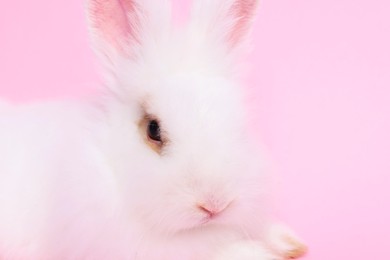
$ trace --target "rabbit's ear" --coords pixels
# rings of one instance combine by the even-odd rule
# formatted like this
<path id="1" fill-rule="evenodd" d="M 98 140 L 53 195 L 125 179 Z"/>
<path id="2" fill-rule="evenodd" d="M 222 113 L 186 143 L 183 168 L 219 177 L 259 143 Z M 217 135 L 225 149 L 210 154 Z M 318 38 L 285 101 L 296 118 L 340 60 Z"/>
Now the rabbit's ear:
<path id="1" fill-rule="evenodd" d="M 103 56 L 108 61 L 118 55 L 123 55 L 127 56 L 132 54 L 132 46 L 138 44 L 141 23 L 140 22 L 140 12 L 139 7 L 134 0 L 87 0 L 87 14 L 91 36 L 95 49 L 98 53 L 99 56 Z"/>
<path id="2" fill-rule="evenodd" d="M 164 32 L 169 22 L 170 12 L 170 5 L 168 0 L 160 0 L 157 4 L 155 0 L 87 0 L 87 14 L 91 38 L 98 55 L 106 62 L 115 63 L 118 56 L 129 58 L 134 58 L 142 45 L 145 43 L 145 39 L 149 40 L 150 36 L 156 34 Z"/>
<path id="3" fill-rule="evenodd" d="M 196 34 L 201 37 L 205 37 L 205 41 L 210 40 L 219 45 L 225 46 L 227 51 L 232 51 L 246 42 L 248 33 L 250 32 L 251 26 L 257 7 L 259 0 L 194 0 L 194 5 L 192 11 L 192 24 Z"/>

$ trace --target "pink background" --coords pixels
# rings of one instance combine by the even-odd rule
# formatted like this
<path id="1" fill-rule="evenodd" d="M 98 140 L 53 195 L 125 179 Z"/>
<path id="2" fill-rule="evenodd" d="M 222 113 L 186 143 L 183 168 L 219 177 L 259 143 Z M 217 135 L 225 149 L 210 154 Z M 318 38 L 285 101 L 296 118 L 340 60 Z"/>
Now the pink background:
<path id="1" fill-rule="evenodd" d="M 332 0 L 320 1 L 298 0 L 262 0 L 262 6 L 255 27 L 255 52 L 253 56 L 254 67 L 251 82 L 256 88 L 262 136 L 278 166 L 281 177 L 277 185 L 281 191 L 277 199 L 280 216 L 299 231 L 311 248 L 306 259 L 324 260 L 369 259 L 389 259 L 390 251 L 390 84 L 390 0 Z M 91 94 L 98 81 L 85 27 L 82 0 L 57 1 L 47 0 L 18 0 L 4 1 L 0 2 L 0 96 L 22 101 L 35 99 L 80 96 Z"/>

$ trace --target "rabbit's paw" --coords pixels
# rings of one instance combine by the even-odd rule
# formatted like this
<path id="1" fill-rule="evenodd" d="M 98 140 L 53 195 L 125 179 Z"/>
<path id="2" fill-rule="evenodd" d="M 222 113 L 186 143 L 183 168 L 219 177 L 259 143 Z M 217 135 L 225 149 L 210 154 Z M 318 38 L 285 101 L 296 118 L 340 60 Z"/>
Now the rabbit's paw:
<path id="1" fill-rule="evenodd" d="M 283 257 L 274 254 L 266 248 L 259 242 L 255 241 L 241 241 L 232 244 L 223 248 L 217 255 L 213 260 L 283 260 Z"/>
<path id="2" fill-rule="evenodd" d="M 280 255 L 285 259 L 295 259 L 300 257 L 304 255 L 307 251 L 307 247 L 288 227 L 278 224 L 274 224 L 269 230 L 268 236 L 268 240 L 272 249 L 278 254 Z"/>

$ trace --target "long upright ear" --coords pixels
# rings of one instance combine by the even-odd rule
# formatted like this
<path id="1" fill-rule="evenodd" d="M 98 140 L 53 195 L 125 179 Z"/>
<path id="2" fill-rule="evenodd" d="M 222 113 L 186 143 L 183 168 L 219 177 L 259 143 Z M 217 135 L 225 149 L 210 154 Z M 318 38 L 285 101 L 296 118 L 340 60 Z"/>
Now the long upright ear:
<path id="1" fill-rule="evenodd" d="M 169 26 L 171 13 L 170 12 L 171 5 L 168 0 L 162 0 L 158 1 L 154 0 L 87 0 L 87 13 L 89 29 L 91 34 L 92 42 L 99 57 L 103 58 L 104 62 L 115 63 L 117 57 L 120 56 L 127 58 L 134 58 L 142 45 L 144 44 L 145 38 L 150 39 L 150 35 L 158 36 L 157 32 L 162 33 L 165 28 Z"/>
<path id="2" fill-rule="evenodd" d="M 192 25 L 198 37 L 205 37 L 205 40 L 216 44 L 220 47 L 225 47 L 225 50 L 230 51 L 237 49 L 246 42 L 248 33 L 250 32 L 251 26 L 257 7 L 259 0 L 194 0 L 194 5 L 192 11 Z"/>
<path id="3" fill-rule="evenodd" d="M 140 18 L 141 12 L 137 3 L 133 0 L 87 0 L 87 16 L 93 45 L 99 56 L 109 62 L 117 55 L 128 56 L 132 55 L 132 46 L 139 44 L 140 30 L 141 22 Z"/>

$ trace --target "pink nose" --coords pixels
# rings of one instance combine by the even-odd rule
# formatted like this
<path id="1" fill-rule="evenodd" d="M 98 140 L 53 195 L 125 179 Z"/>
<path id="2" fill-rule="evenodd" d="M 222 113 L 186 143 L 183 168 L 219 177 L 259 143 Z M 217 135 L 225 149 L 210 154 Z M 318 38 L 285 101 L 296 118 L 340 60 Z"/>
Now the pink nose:
<path id="1" fill-rule="evenodd" d="M 224 205 L 200 204 L 197 205 L 197 208 L 201 211 L 207 214 L 210 218 L 214 217 L 219 214 L 226 210 L 230 204 L 229 202 L 228 204 Z"/>
<path id="2" fill-rule="evenodd" d="M 218 212 L 212 209 L 207 207 L 208 206 L 202 205 L 198 205 L 198 208 L 203 212 L 209 215 L 209 217 L 212 217 L 218 213 Z"/>

